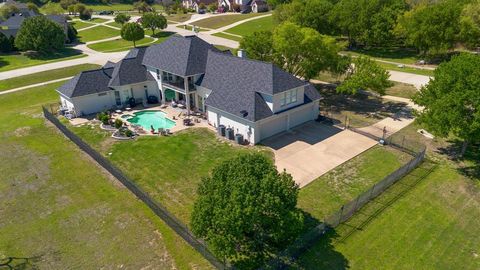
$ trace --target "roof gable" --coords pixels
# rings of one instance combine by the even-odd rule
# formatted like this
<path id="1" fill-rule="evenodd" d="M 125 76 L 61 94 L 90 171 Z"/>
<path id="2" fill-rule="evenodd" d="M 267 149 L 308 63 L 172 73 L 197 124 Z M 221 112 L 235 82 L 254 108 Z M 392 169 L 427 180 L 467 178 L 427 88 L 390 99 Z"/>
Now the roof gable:
<path id="1" fill-rule="evenodd" d="M 88 71 L 84 71 L 77 75 L 73 78 L 68 81 L 57 89 L 59 92 L 68 97 L 76 97 L 109 91 L 112 89 L 107 86 L 110 80 L 113 72 L 113 68 L 102 68 Z"/>
<path id="2" fill-rule="evenodd" d="M 141 64 L 146 50 L 147 48 L 144 47 L 131 49 L 126 57 L 117 63 L 108 65 L 114 67 L 111 80 L 109 82 L 109 87 L 116 86 L 127 85 L 132 84 L 139 83 L 147 81 L 155 81 L 151 74 L 147 71 L 145 66 Z"/>

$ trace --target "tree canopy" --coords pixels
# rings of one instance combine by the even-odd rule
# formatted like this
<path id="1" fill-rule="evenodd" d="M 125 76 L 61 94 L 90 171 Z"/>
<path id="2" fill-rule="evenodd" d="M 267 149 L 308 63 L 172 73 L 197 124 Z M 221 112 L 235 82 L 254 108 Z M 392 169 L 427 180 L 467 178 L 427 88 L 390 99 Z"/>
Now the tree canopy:
<path id="1" fill-rule="evenodd" d="M 349 94 L 356 94 L 360 90 L 370 90 L 383 95 L 388 87 L 392 87 L 392 83 L 389 80 L 389 73 L 374 61 L 366 57 L 359 57 L 353 59 L 353 63 L 348 70 L 346 74 L 346 78 L 342 84 L 337 87 L 337 92 Z"/>
<path id="2" fill-rule="evenodd" d="M 452 134 L 465 141 L 461 152 L 462 156 L 469 142 L 480 142 L 480 56 L 466 53 L 454 57 L 448 62 L 441 63 L 434 73 L 434 77 L 427 86 L 423 87 L 421 90 L 414 98 L 415 103 L 424 107 L 424 110 L 420 111 L 418 115 L 418 121 L 423 124 L 434 134 L 441 137 L 447 137 Z"/>
<path id="3" fill-rule="evenodd" d="M 237 265 L 247 266 L 251 268 L 259 265 L 273 253 L 277 252 L 294 240 L 303 227 L 303 216 L 296 206 L 299 189 L 290 175 L 284 172 L 279 174 L 272 162 L 263 155 L 257 154 L 244 154 L 223 162 L 215 168 L 210 176 L 204 178 L 198 188 L 198 197 L 194 205 L 191 224 L 194 234 L 206 240 L 216 255 L 222 258 L 227 259 Z"/>
<path id="4" fill-rule="evenodd" d="M 122 25 L 126 23 L 130 20 L 131 16 L 124 13 L 120 13 L 116 15 L 114 19 L 115 22 Z"/>
<path id="5" fill-rule="evenodd" d="M 266 61 L 273 61 L 276 65 L 297 76 L 307 79 L 313 78 L 321 71 L 327 71 L 338 72 L 337 67 L 340 60 L 339 52 L 342 47 L 333 38 L 320 34 L 314 29 L 305 27 L 301 27 L 291 22 L 286 22 L 276 27 L 272 34 L 265 32 L 256 33 L 246 38 L 241 42 L 240 47 L 246 50 L 250 58 Z"/>
<path id="6" fill-rule="evenodd" d="M 35 16 L 24 19 L 20 29 L 17 34 L 15 40 L 15 47 L 22 51 L 30 50 L 37 51 L 41 53 L 46 53 L 61 49 L 63 48 L 66 37 L 64 31 L 60 25 L 48 19 L 44 16 Z"/>
<path id="7" fill-rule="evenodd" d="M 152 30 L 152 34 L 155 35 L 155 30 L 158 29 L 165 29 L 167 26 L 167 21 L 165 17 L 163 15 L 151 12 L 148 12 L 143 15 L 141 19 L 142 26 L 145 28 L 148 28 Z"/>
<path id="8" fill-rule="evenodd" d="M 144 29 L 137 23 L 130 22 L 132 23 L 127 23 L 122 26 L 121 31 L 121 37 L 126 40 L 129 41 L 133 41 L 134 47 L 136 47 L 136 41 L 143 39 L 145 35 L 144 34 Z"/>

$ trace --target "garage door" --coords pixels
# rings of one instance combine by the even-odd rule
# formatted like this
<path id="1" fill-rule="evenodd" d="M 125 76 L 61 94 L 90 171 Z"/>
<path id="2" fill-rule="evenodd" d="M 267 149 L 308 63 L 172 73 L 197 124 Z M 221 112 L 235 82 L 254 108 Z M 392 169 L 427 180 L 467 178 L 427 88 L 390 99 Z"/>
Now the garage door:
<path id="1" fill-rule="evenodd" d="M 290 115 L 290 128 L 292 128 L 303 123 L 307 121 L 312 120 L 312 106 L 308 106 L 308 107 L 295 112 Z"/>
<path id="2" fill-rule="evenodd" d="M 262 124 L 260 130 L 260 140 L 262 140 L 276 134 L 286 130 L 287 128 L 287 116 L 283 116 L 269 121 Z"/>

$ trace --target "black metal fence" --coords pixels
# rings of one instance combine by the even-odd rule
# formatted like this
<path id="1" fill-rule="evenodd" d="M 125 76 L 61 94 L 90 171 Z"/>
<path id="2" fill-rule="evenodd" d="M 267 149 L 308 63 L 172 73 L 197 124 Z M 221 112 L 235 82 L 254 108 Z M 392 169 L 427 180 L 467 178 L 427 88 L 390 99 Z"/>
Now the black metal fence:
<path id="1" fill-rule="evenodd" d="M 410 141 L 403 136 L 392 136 L 385 139 L 384 143 L 389 146 L 397 149 L 413 156 L 408 162 L 395 171 L 390 174 L 380 181 L 376 183 L 367 190 L 352 200 L 344 204 L 335 212 L 325 217 L 323 221 L 317 226 L 302 235 L 279 256 L 271 262 L 274 268 L 280 269 L 284 269 L 315 244 L 329 229 L 334 228 L 350 219 L 353 215 L 369 202 L 378 196 L 421 164 L 425 158 L 426 151 L 426 147 L 422 144 Z M 372 134 L 363 134 L 377 139 L 382 139 Z"/>
<path id="2" fill-rule="evenodd" d="M 122 171 L 115 166 L 108 160 L 92 148 L 80 138 L 71 131 L 64 125 L 63 125 L 55 115 L 56 113 L 54 107 L 59 107 L 57 106 L 48 105 L 50 107 L 42 106 L 45 118 L 58 128 L 62 133 L 99 164 L 117 179 L 139 199 L 143 202 L 159 217 L 191 246 L 201 254 L 207 260 L 214 266 L 219 269 L 226 269 L 231 268 L 219 261 L 208 249 L 206 245 L 203 241 L 196 238 L 185 225 L 181 222 L 163 206 L 153 199 L 130 179 L 122 173 Z"/>

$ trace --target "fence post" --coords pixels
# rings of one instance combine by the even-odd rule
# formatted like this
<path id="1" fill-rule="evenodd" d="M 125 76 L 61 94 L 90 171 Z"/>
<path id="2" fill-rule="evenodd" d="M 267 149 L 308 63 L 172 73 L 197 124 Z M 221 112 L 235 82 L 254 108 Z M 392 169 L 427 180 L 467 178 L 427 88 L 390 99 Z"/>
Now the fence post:
<path id="1" fill-rule="evenodd" d="M 344 208 L 345 205 L 342 205 L 341 210 L 339 216 L 338 224 L 337 225 L 341 223 L 342 221 L 342 219 Z"/>

